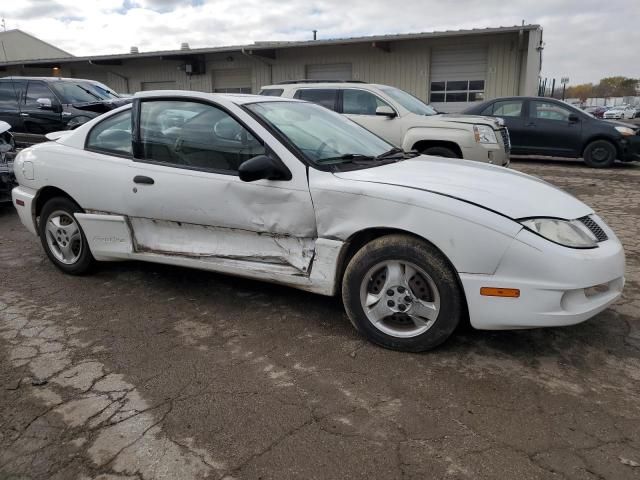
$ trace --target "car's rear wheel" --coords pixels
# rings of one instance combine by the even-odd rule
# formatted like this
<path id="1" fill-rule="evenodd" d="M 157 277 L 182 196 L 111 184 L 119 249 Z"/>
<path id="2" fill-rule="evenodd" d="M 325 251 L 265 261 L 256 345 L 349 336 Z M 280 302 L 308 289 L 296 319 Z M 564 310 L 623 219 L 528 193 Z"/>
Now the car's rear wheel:
<path id="1" fill-rule="evenodd" d="M 583 157 L 586 164 L 593 168 L 604 168 L 612 166 L 614 164 L 617 154 L 616 147 L 610 142 L 606 140 L 596 140 L 587 145 L 584 151 Z"/>
<path id="2" fill-rule="evenodd" d="M 353 325 L 371 341 L 386 348 L 416 352 L 432 349 L 444 342 L 453 332 L 459 323 L 462 313 L 463 298 L 455 272 L 439 251 L 427 243 L 409 235 L 388 235 L 372 241 L 357 252 L 350 261 L 346 269 L 342 286 L 342 296 L 347 314 Z"/>
<path id="3" fill-rule="evenodd" d="M 425 149 L 420 153 L 427 155 L 437 156 L 451 158 L 460 158 L 460 156 L 450 148 L 438 146 L 430 147 Z"/>
<path id="4" fill-rule="evenodd" d="M 72 201 L 63 197 L 57 197 L 46 202 L 41 212 L 38 226 L 41 242 L 47 255 L 54 265 L 66 273 L 77 275 L 85 273 L 91 268 L 95 261 L 91 253 L 85 236 L 74 214 L 83 211 L 80 207 Z"/>

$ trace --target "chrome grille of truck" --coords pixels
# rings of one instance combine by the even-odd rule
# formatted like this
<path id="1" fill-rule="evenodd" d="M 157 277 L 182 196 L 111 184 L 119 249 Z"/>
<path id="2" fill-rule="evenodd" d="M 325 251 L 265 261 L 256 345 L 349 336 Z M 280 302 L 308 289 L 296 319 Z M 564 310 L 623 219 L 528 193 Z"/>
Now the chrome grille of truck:
<path id="1" fill-rule="evenodd" d="M 500 131 L 505 149 L 508 153 L 510 150 L 511 146 L 509 133 L 507 128 L 501 128 Z"/>

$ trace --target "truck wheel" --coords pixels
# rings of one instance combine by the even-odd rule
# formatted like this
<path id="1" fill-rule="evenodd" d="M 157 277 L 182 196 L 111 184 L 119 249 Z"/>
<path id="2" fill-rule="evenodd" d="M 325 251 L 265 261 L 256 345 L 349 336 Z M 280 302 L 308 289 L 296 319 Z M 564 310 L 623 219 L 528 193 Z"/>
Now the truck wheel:
<path id="1" fill-rule="evenodd" d="M 433 147 L 429 147 L 422 151 L 422 154 L 427 155 L 437 156 L 451 158 L 461 158 L 457 153 L 447 147 L 435 146 Z"/>
<path id="2" fill-rule="evenodd" d="M 587 145 L 584 151 L 583 157 L 585 162 L 589 167 L 596 168 L 604 168 L 612 166 L 614 163 L 617 155 L 617 151 L 614 145 L 610 142 L 606 140 L 596 140 Z"/>
<path id="3" fill-rule="evenodd" d="M 93 265 L 95 261 L 91 253 L 85 236 L 73 213 L 83 212 L 80 207 L 68 198 L 60 197 L 55 197 L 46 202 L 41 213 L 38 226 L 41 243 L 48 257 L 56 267 L 68 274 L 79 275 L 86 273 Z"/>
<path id="4" fill-rule="evenodd" d="M 412 236 L 394 234 L 375 239 L 359 250 L 350 261 L 346 269 L 342 285 L 342 298 L 348 316 L 355 328 L 373 342 L 386 348 L 404 351 L 417 352 L 433 349 L 449 338 L 459 323 L 462 315 L 464 298 L 458 283 L 456 273 L 439 251 L 429 244 Z"/>

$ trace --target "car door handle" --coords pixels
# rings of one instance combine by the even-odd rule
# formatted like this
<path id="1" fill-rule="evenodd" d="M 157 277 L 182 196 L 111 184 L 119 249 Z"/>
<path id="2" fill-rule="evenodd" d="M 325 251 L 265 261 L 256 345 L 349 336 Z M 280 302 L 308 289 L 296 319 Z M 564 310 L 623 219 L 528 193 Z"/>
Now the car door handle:
<path id="1" fill-rule="evenodd" d="M 147 184 L 152 185 L 156 182 L 150 177 L 141 175 L 138 175 L 133 178 L 134 183 L 141 184 Z"/>
<path id="2" fill-rule="evenodd" d="M 524 126 L 531 127 L 535 127 L 536 125 L 536 123 L 531 122 L 529 123 L 528 123 Z"/>
<path id="3" fill-rule="evenodd" d="M 20 116 L 27 117 L 30 115 L 27 113 L 20 113 Z"/>

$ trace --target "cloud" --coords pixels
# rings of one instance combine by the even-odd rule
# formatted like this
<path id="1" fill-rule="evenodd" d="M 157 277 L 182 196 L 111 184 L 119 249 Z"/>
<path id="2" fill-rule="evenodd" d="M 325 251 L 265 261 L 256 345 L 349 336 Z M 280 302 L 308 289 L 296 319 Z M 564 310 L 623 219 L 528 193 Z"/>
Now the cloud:
<path id="1" fill-rule="evenodd" d="M 323 0 L 145 0 L 21 0 L 21 7 L 13 12 L 5 12 L 8 28 L 19 28 L 77 55 L 86 55 L 128 52 L 131 46 L 136 45 L 141 51 L 177 49 L 183 41 L 194 47 L 235 45 L 267 40 L 303 40 L 311 38 L 313 29 L 317 29 L 319 38 L 334 38 L 365 35 L 519 25 L 522 21 L 541 24 L 544 29 L 545 49 L 542 74 L 551 77 L 569 76 L 572 83 L 596 81 L 605 76 L 618 75 L 640 77 L 637 47 L 640 42 L 640 0 L 610 0 L 604 8 L 601 0 L 513 0 L 509 3 L 502 0 L 456 0 L 454 9 L 448 2 L 429 0 L 406 0 L 392 4 L 387 0 Z"/>

